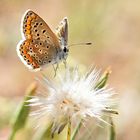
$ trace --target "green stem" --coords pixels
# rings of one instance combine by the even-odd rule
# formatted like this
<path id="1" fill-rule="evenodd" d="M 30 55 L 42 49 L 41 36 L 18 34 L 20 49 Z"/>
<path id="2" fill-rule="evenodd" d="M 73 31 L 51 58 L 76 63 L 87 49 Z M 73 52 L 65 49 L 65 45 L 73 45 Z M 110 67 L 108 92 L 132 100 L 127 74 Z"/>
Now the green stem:
<path id="1" fill-rule="evenodd" d="M 112 118 L 110 118 L 110 124 L 111 122 L 110 129 L 110 133 L 109 140 L 115 140 L 115 135 L 116 137 L 114 125 Z"/>
<path id="2" fill-rule="evenodd" d="M 14 140 L 14 139 L 16 132 L 14 131 L 12 131 L 8 140 Z"/>
<path id="3" fill-rule="evenodd" d="M 49 140 L 51 140 L 51 129 L 53 124 L 51 122 L 47 127 L 47 128 L 42 131 L 44 132 L 40 132 L 42 133 L 35 139 L 38 140 L 46 140 L 44 139 Z"/>
<path id="4" fill-rule="evenodd" d="M 71 122 L 69 122 L 68 125 L 67 138 L 67 140 L 71 140 Z"/>
<path id="5" fill-rule="evenodd" d="M 75 138 L 78 132 L 82 125 L 82 120 L 80 120 L 80 121 L 75 129 L 73 133 L 72 138 L 71 140 L 75 140 Z"/>

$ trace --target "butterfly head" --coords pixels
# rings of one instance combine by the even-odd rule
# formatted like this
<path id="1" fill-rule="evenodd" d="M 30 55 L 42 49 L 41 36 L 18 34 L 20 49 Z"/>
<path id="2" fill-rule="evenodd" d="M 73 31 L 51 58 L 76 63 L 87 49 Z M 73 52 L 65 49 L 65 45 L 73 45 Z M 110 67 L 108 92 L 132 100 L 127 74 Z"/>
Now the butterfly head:
<path id="1" fill-rule="evenodd" d="M 67 47 L 68 46 L 64 46 L 62 49 L 62 52 L 65 60 L 67 58 L 69 50 Z"/>
<path id="2" fill-rule="evenodd" d="M 64 44 L 63 39 L 62 37 L 62 40 L 60 42 L 60 48 L 58 52 L 59 53 L 58 57 L 59 55 L 59 60 L 67 59 L 68 54 L 69 52 L 68 45 Z"/>

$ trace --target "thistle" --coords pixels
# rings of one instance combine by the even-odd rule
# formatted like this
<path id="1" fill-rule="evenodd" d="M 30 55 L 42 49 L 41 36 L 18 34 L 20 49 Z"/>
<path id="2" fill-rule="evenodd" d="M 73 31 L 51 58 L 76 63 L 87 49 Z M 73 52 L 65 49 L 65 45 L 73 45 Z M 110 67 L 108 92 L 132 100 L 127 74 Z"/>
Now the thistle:
<path id="1" fill-rule="evenodd" d="M 113 110 L 113 108 L 116 103 L 114 97 L 115 93 L 113 89 L 106 86 L 100 88 L 99 89 L 97 85 L 100 83 L 100 72 L 95 69 L 91 69 L 86 73 L 84 75 L 80 75 L 80 73 L 77 67 L 73 69 L 68 68 L 66 69 L 66 73 L 62 75 L 58 73 L 57 76 L 59 81 L 53 82 L 49 79 L 43 75 L 42 79 L 37 79 L 44 88 L 42 89 L 41 94 L 43 97 L 39 95 L 33 97 L 33 98 L 27 101 L 31 104 L 29 105 L 37 108 L 37 110 L 31 113 L 38 119 L 38 125 L 43 125 L 41 124 L 46 122 L 43 120 L 51 120 L 52 123 L 51 128 L 51 136 L 53 137 L 55 133 L 60 133 L 64 129 L 67 124 L 68 126 L 68 135 L 69 135 L 71 135 L 71 124 L 75 123 L 76 122 L 80 122 L 80 124 L 86 123 L 89 119 L 93 119 L 103 121 L 101 122 L 106 122 L 103 118 L 104 114 L 105 115 L 117 114 L 117 112 Z M 70 136 L 68 136 L 67 140 L 68 139 L 70 139 Z"/>

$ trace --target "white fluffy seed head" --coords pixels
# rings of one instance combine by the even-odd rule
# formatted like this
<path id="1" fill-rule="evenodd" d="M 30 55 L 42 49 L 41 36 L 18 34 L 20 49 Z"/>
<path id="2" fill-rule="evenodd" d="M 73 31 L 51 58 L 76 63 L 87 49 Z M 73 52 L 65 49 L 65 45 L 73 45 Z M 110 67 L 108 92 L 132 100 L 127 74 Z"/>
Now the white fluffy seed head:
<path id="1" fill-rule="evenodd" d="M 77 68 L 71 70 L 67 67 L 66 72 L 64 75 L 59 75 L 58 73 L 59 81 L 60 82 L 54 83 L 45 77 L 44 78 L 40 80 L 43 85 L 43 86 L 47 87 L 47 90 L 43 90 L 43 95 L 48 95 L 45 97 L 37 96 L 30 100 L 29 101 L 31 106 L 39 106 L 39 109 L 34 113 L 33 111 L 33 113 L 40 121 L 38 122 L 42 122 L 42 118 L 52 118 L 50 119 L 54 122 L 53 123 L 52 133 L 62 131 L 59 129 L 61 129 L 67 124 L 70 119 L 71 122 L 75 122 L 81 120 L 86 120 L 89 118 L 96 118 L 102 121 L 101 117 L 106 113 L 112 113 L 112 108 L 115 104 L 114 99 L 112 98 L 115 93 L 114 92 L 112 88 L 104 87 L 100 89 L 95 88 L 100 78 L 100 72 L 95 69 L 89 72 L 82 76 L 81 77 Z"/>

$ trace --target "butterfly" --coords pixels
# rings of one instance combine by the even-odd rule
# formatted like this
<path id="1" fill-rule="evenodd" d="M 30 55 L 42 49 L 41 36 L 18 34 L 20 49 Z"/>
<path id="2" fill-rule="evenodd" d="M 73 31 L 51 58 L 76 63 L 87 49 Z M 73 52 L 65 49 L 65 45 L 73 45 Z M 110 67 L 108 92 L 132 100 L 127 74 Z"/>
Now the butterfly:
<path id="1" fill-rule="evenodd" d="M 48 66 L 52 64 L 57 64 L 61 61 L 65 61 L 68 55 L 69 50 L 68 47 L 68 20 L 66 17 L 62 20 L 54 33 L 47 24 L 41 17 L 31 10 L 27 10 L 24 15 L 21 22 L 21 26 L 22 40 L 18 43 L 17 48 L 17 53 L 22 62 L 30 69 L 36 71 L 41 70 L 45 65 L 45 67 Z"/>

